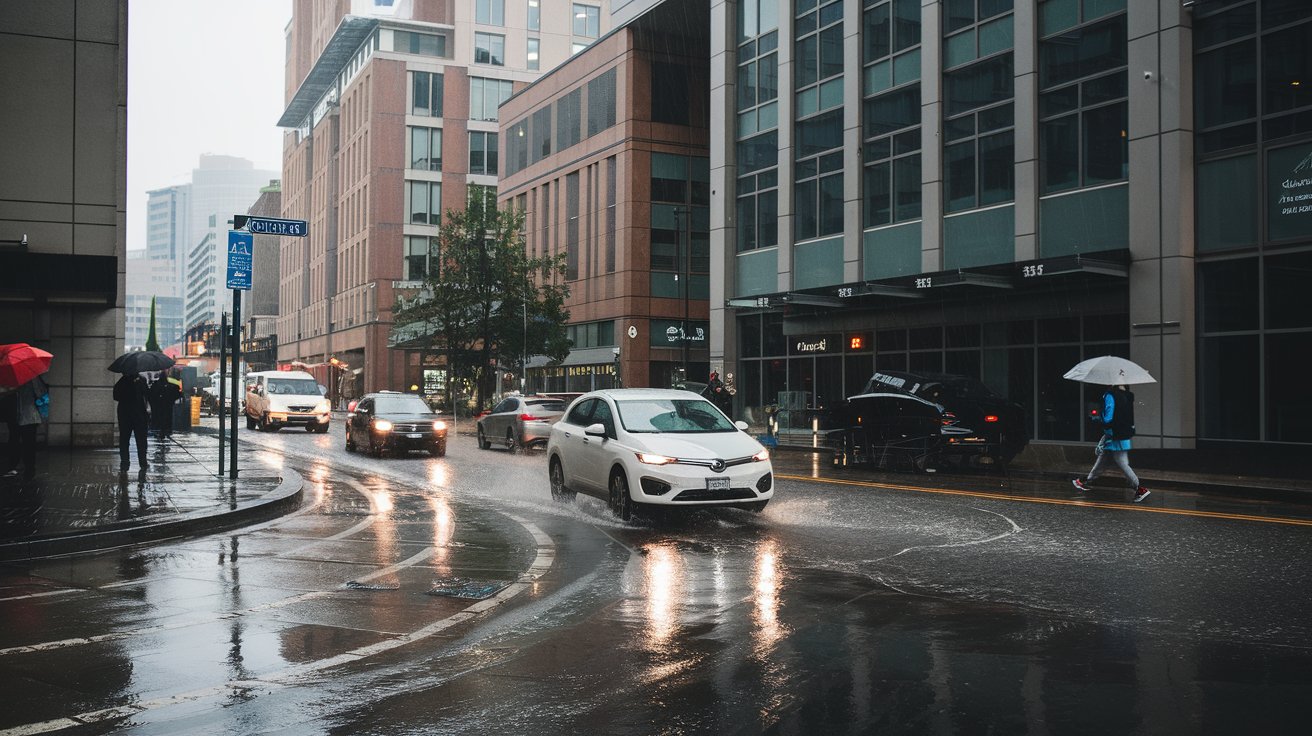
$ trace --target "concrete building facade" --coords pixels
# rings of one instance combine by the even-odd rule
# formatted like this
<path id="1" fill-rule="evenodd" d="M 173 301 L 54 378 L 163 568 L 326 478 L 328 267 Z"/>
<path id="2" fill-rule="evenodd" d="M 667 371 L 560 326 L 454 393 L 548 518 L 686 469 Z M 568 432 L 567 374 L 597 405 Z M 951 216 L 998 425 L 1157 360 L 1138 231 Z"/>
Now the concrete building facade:
<path id="1" fill-rule="evenodd" d="M 126 274 L 125 321 L 124 350 L 144 350 L 150 328 L 152 300 L 155 306 L 156 340 L 162 349 L 180 342 L 183 334 L 182 313 L 182 298 L 176 295 L 178 291 L 175 261 L 170 258 L 151 258 L 147 251 L 128 252 Z"/>
<path id="2" fill-rule="evenodd" d="M 278 361 L 314 364 L 338 358 L 359 378 L 354 392 L 406 387 L 407 376 L 419 370 L 419 352 L 389 349 L 396 297 L 415 291 L 438 257 L 436 238 L 443 210 L 462 208 L 470 186 L 496 187 L 499 156 L 497 106 L 516 89 L 595 40 L 608 28 L 603 3 L 550 0 L 460 0 L 449 3 L 386 3 L 307 0 L 295 4 L 288 32 L 287 107 L 279 125 L 285 128 L 282 215 L 309 222 L 309 238 L 282 238 L 277 336 Z"/>
<path id="3" fill-rule="evenodd" d="M 665 3 L 609 34 L 501 105 L 502 138 L 507 141 L 499 191 L 500 206 L 524 212 L 526 246 L 534 256 L 565 253 L 572 352 L 557 365 L 539 358 L 529 364 L 527 388 L 547 392 L 577 392 L 617 385 L 669 386 L 685 379 L 706 381 L 710 327 L 708 323 L 710 203 L 708 39 L 704 25 L 685 22 L 690 17 L 683 3 Z"/>
<path id="4" fill-rule="evenodd" d="M 0 111 L 0 218 L 0 343 L 28 342 L 55 355 L 45 381 L 51 386 L 51 414 L 44 437 L 52 445 L 107 445 L 113 442 L 115 416 L 111 388 L 116 376 L 105 369 L 122 347 L 126 239 L 127 1 L 111 0 L 93 3 L 0 3 L 0 70 L 37 70 L 41 73 L 0 73 L 0 94 L 7 102 Z"/>

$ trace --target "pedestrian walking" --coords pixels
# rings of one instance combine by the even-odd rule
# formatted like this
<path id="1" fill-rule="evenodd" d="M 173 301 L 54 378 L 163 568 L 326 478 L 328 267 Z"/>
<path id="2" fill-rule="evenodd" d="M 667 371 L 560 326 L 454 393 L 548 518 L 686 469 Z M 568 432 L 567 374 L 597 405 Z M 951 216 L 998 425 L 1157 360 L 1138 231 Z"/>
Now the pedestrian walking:
<path id="1" fill-rule="evenodd" d="M 18 469 L 21 463 L 23 481 L 32 480 L 36 472 L 36 438 L 39 426 L 49 417 L 49 392 L 44 380 L 38 375 L 14 389 L 8 390 L 0 398 L 0 414 L 5 420 L 8 430 L 8 444 L 3 474 L 5 478 L 19 476 Z"/>
<path id="2" fill-rule="evenodd" d="M 1130 465 L 1128 455 L 1131 448 L 1131 438 L 1135 435 L 1134 396 L 1124 385 L 1108 386 L 1103 396 L 1103 409 L 1100 419 L 1103 435 L 1099 442 L 1097 459 L 1085 478 L 1077 478 L 1071 481 L 1075 488 L 1081 491 L 1088 491 L 1088 484 L 1101 474 L 1109 460 L 1118 466 L 1134 491 L 1133 502 L 1140 503 L 1150 495 L 1150 491 L 1144 487 Z"/>
<path id="3" fill-rule="evenodd" d="M 114 384 L 113 397 L 117 404 L 117 415 L 119 426 L 120 473 L 126 473 L 130 466 L 129 446 L 131 439 L 135 436 L 139 466 L 142 471 L 148 468 L 147 455 L 147 435 L 149 415 L 148 402 L 148 389 L 145 378 L 139 374 L 126 373 Z"/>
<path id="4" fill-rule="evenodd" d="M 712 370 L 709 375 L 709 380 L 706 386 L 701 393 L 703 397 L 709 400 L 723 412 L 728 416 L 731 406 L 731 397 L 727 390 L 725 385 L 719 377 L 718 371 Z"/>
<path id="5" fill-rule="evenodd" d="M 153 427 L 157 432 L 160 439 L 165 439 L 171 436 L 173 428 L 173 407 L 177 400 L 182 397 L 181 381 L 170 374 L 166 373 L 149 385 L 148 399 L 150 406 Z"/>

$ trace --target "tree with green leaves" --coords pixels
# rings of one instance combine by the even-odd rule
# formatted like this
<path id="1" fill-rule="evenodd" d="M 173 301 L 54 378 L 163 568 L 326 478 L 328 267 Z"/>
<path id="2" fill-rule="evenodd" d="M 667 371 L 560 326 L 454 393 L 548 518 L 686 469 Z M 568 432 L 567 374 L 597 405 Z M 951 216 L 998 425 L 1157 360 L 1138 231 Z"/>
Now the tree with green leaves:
<path id="1" fill-rule="evenodd" d="M 545 355 L 556 361 L 565 358 L 570 346 L 565 330 L 568 314 L 564 306 L 569 291 L 563 280 L 565 265 L 563 253 L 538 259 L 527 252 L 522 236 L 523 213 L 497 210 L 494 188 L 472 186 L 465 210 L 446 210 L 421 292 L 415 299 L 399 301 L 395 309 L 395 337 L 404 333 L 411 343 L 446 356 L 449 385 L 464 378 L 476 386 L 478 408 L 486 407 L 497 365 L 524 371 L 524 356 Z M 454 392 L 448 391 L 448 401 L 454 411 Z"/>

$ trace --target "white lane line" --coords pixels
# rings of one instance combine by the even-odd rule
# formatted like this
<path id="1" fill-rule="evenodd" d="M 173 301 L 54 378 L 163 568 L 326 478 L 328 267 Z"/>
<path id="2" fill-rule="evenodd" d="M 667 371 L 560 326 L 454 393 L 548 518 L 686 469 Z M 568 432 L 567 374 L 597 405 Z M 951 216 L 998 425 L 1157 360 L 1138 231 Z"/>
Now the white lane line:
<path id="1" fill-rule="evenodd" d="M 356 661 L 425 639 L 501 605 L 528 589 L 554 565 L 555 547 L 548 536 L 527 520 L 508 514 L 509 518 L 518 523 L 534 537 L 537 547 L 537 553 L 533 562 L 517 581 L 490 598 L 478 602 L 457 613 L 412 632 L 315 662 L 287 668 L 255 678 L 229 681 L 224 684 L 157 698 L 128 705 L 18 726 L 0 731 L 0 736 L 25 736 L 50 732 L 132 715 L 177 704 L 190 703 L 217 696 L 239 694 L 246 698 L 258 697 L 257 688 L 267 690 L 295 683 L 298 679 L 322 670 Z"/>

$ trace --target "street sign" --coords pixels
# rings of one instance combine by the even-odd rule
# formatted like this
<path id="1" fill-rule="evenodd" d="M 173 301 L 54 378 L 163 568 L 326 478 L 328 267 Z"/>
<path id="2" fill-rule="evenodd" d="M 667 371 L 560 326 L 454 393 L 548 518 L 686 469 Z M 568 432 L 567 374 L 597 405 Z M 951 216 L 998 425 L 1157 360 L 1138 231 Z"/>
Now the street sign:
<path id="1" fill-rule="evenodd" d="M 249 233 L 234 231 L 229 231 L 227 267 L 227 288 L 237 290 L 252 290 L 253 243 L 253 236 Z"/>
<path id="2" fill-rule="evenodd" d="M 234 226 L 240 229 L 244 226 L 251 234 L 303 237 L 309 236 L 307 221 L 237 215 L 234 218 Z"/>

